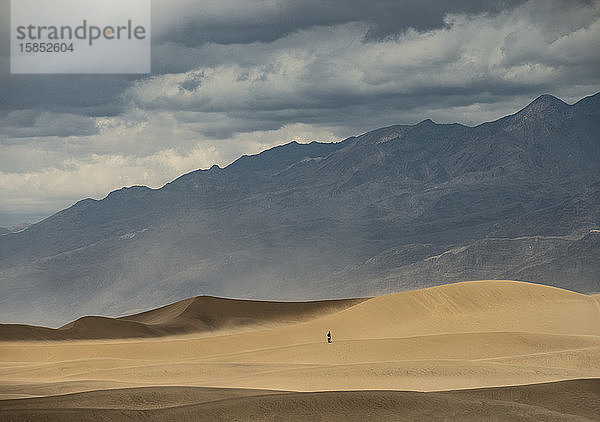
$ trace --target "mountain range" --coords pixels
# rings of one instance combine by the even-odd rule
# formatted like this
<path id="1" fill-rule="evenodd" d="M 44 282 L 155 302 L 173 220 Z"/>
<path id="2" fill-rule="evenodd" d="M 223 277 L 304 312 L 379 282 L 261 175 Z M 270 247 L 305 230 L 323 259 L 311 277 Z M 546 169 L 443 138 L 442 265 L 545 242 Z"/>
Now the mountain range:
<path id="1" fill-rule="evenodd" d="M 367 296 L 473 279 L 513 279 L 548 284 L 585 293 L 600 292 L 600 202 L 600 92 L 571 105 L 545 94 L 515 114 L 473 127 L 456 124 L 437 124 L 427 119 L 415 125 L 394 125 L 335 143 L 288 143 L 251 156 L 243 156 L 225 168 L 214 167 L 186 174 L 158 189 L 135 186 L 114 191 L 102 200 L 85 199 L 20 232 L 0 234 L 0 321 L 59 326 L 82 315 L 120 316 L 198 295 L 281 300 L 301 300 Z"/>

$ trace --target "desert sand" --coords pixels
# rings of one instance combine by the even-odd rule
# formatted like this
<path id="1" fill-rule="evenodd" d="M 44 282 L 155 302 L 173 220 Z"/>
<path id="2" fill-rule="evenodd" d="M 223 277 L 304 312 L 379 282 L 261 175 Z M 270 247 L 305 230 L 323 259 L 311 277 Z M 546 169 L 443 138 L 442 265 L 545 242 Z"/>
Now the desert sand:
<path id="1" fill-rule="evenodd" d="M 461 283 L 365 299 L 300 303 L 253 302 L 206 298 L 194 298 L 145 313 L 117 319 L 94 317 L 83 318 L 58 330 L 9 325 L 0 328 L 0 421 L 31 417 L 38 420 L 166 420 L 304 420 L 318 417 L 328 420 L 356 419 L 397 420 L 481 420 L 484 416 L 491 420 L 600 420 L 600 352 L 600 297 L 584 295 L 547 286 L 511 281 L 480 281 Z M 333 334 L 333 344 L 325 341 L 328 330 Z"/>

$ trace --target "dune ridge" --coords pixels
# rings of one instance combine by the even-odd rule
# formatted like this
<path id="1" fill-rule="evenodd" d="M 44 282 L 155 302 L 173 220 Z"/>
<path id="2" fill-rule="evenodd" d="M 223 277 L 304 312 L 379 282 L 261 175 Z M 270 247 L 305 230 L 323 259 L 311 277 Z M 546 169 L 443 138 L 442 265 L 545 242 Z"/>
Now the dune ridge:
<path id="1" fill-rule="evenodd" d="M 265 420 L 299 421 L 308 420 L 336 421 L 393 420 L 419 421 L 446 420 L 451 417 L 466 421 L 496 420 L 579 421 L 594 421 L 600 413 L 600 380 L 584 379 L 534 385 L 426 393 L 403 391 L 342 391 L 295 393 L 265 390 L 204 388 L 198 387 L 155 387 L 96 391 L 44 398 L 4 401 L 0 421 L 11 421 L 25 416 L 56 421 L 93 421 L 98 420 L 113 421 L 142 419 L 149 421 L 176 420 L 180 421 Z"/>
<path id="2" fill-rule="evenodd" d="M 173 303 L 156 309 L 117 318 L 97 316 L 84 316 L 57 329 L 21 324 L 0 324 L 0 341 L 21 340 L 62 340 L 139 338 L 169 336 L 193 333 L 207 333 L 223 330 L 242 330 L 249 328 L 278 326 L 302 321 L 342 310 L 367 299 L 346 299 L 300 302 L 280 302 L 231 299 L 208 296 L 198 296 Z"/>
<path id="3" fill-rule="evenodd" d="M 559 409 L 541 409 L 506 399 L 511 403 L 492 402 L 472 407 L 473 398 L 433 396 L 435 392 L 600 378 L 600 302 L 597 295 L 590 296 L 543 285 L 511 281 L 473 281 L 352 301 L 277 305 L 270 302 L 260 302 L 193 298 L 165 307 L 120 319 L 97 319 L 96 339 L 49 341 L 12 339 L 0 341 L 0 399 L 30 398 L 91 391 L 150 387 L 162 389 L 181 387 L 278 391 L 273 397 L 246 396 L 236 398 L 232 408 L 269 409 L 276 414 L 292 396 L 281 399 L 277 394 L 293 392 L 293 400 L 302 410 L 314 406 L 316 412 L 328 403 L 364 403 L 370 399 L 382 404 L 380 418 L 392 417 L 399 404 L 418 403 L 481 416 L 486 411 L 516 415 L 520 412 L 541 420 L 586 420 L 590 415 L 566 415 Z M 112 339 L 104 337 L 111 324 L 128 323 L 135 332 L 138 323 L 147 328 L 183 325 L 192 326 L 196 319 L 200 328 L 185 335 L 134 337 Z M 176 418 L 186 420 L 201 411 L 218 416 L 227 414 L 223 406 L 211 404 L 180 405 Z M 137 416 L 157 420 L 166 415 L 161 409 L 133 409 Z M 110 420 L 119 409 L 102 409 L 102 417 Z M 401 391 L 427 392 L 431 395 L 393 395 Z M 56 421 L 75 410 L 55 410 Z M 325 341 L 328 330 L 333 334 L 333 344 Z M 330 393 L 313 396 L 300 394 L 318 391 Z M 390 390 L 379 395 L 364 390 Z M 354 392 L 355 396 L 337 394 L 341 391 Z M 598 384 L 592 383 L 591 389 L 597 392 Z M 65 330 L 78 328 L 76 323 Z M 82 413 L 81 421 L 90 416 Z"/>
<path id="4" fill-rule="evenodd" d="M 443 332 L 515 331 L 600 335 L 600 328 L 594 321 L 600 311 L 600 295 L 586 295 L 550 286 L 522 282 L 492 280 L 457 283 L 369 298 L 345 299 L 304 302 L 281 302 L 229 299 L 203 296 L 187 299 L 141 313 L 115 318 L 88 316 L 80 318 L 57 329 L 17 324 L 0 324 L 0 341 L 33 340 L 117 339 L 155 337 L 194 333 L 212 333 L 218 335 L 225 331 L 249 329 L 253 331 L 315 320 L 338 327 L 337 334 L 349 338 L 363 338 L 433 334 Z"/>

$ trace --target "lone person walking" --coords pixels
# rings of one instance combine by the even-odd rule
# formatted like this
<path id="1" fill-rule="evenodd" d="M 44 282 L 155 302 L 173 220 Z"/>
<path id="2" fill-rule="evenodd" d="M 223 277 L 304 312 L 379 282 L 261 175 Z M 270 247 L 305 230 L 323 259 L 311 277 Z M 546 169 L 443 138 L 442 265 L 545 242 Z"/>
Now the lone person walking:
<path id="1" fill-rule="evenodd" d="M 330 331 L 328 331 L 327 336 L 327 341 L 328 343 L 332 343 L 332 336 Z"/>

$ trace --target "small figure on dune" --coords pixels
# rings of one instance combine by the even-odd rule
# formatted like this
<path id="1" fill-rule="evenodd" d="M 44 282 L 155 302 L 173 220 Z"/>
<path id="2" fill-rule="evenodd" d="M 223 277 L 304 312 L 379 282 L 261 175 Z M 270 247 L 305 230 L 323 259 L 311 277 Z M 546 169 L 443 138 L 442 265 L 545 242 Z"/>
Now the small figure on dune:
<path id="1" fill-rule="evenodd" d="M 332 343 L 332 336 L 330 331 L 328 331 L 327 336 L 327 341 L 328 343 Z"/>

